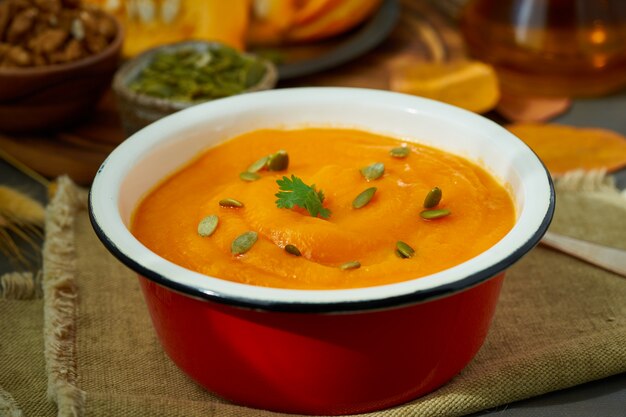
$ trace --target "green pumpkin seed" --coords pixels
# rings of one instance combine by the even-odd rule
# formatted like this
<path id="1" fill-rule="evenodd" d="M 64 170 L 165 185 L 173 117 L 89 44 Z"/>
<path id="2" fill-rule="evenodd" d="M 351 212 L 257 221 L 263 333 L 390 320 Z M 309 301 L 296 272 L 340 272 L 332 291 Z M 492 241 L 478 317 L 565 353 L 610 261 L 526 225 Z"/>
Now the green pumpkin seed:
<path id="1" fill-rule="evenodd" d="M 247 171 L 251 173 L 255 173 L 266 167 L 269 158 L 268 156 L 264 156 L 250 165 L 247 170 Z"/>
<path id="2" fill-rule="evenodd" d="M 243 203 L 235 199 L 230 198 L 226 198 L 219 201 L 219 205 L 223 207 L 234 208 L 240 208 L 245 207 Z"/>
<path id="3" fill-rule="evenodd" d="M 414 256 L 415 252 L 415 250 L 410 246 L 406 243 L 399 240 L 396 244 L 396 254 L 403 258 L 410 258 Z"/>
<path id="4" fill-rule="evenodd" d="M 448 209 L 437 209 L 433 210 L 423 210 L 420 214 L 420 216 L 424 219 L 428 220 L 432 220 L 440 218 L 445 217 L 451 214 L 451 211 Z"/>
<path id="5" fill-rule="evenodd" d="M 246 171 L 239 174 L 240 179 L 244 181 L 251 182 L 255 181 L 261 178 L 261 176 L 253 172 L 250 172 Z"/>
<path id="6" fill-rule="evenodd" d="M 380 162 L 377 162 L 370 165 L 360 169 L 360 172 L 368 182 L 379 178 L 383 175 L 385 169 L 384 164 Z"/>
<path id="7" fill-rule="evenodd" d="M 299 249 L 295 246 L 291 244 L 287 244 L 284 248 L 285 251 L 290 254 L 296 256 L 301 256 L 301 253 Z"/>
<path id="8" fill-rule="evenodd" d="M 358 209 L 362 208 L 363 207 L 368 204 L 375 194 L 377 190 L 377 188 L 376 187 L 372 187 L 367 189 L 362 192 L 353 200 L 352 204 L 353 208 Z"/>
<path id="9" fill-rule="evenodd" d="M 197 231 L 199 235 L 203 237 L 207 237 L 213 234 L 217 227 L 219 221 L 218 216 L 214 215 L 209 215 L 201 220 L 198 225 Z"/>
<path id="10" fill-rule="evenodd" d="M 437 187 L 433 187 L 435 188 L 431 189 L 425 198 L 423 205 L 423 207 L 429 209 L 435 207 L 440 203 L 442 196 L 442 190 Z"/>
<path id="11" fill-rule="evenodd" d="M 391 157 L 398 158 L 405 158 L 409 155 L 410 151 L 408 147 L 404 146 L 400 147 L 398 147 L 391 149 L 389 153 Z"/>
<path id="12" fill-rule="evenodd" d="M 243 254 L 250 250 L 251 248 L 256 242 L 258 238 L 258 234 L 253 231 L 249 231 L 244 233 L 239 236 L 232 242 L 231 247 L 231 253 L 235 255 Z"/>
<path id="13" fill-rule="evenodd" d="M 269 171 L 279 171 L 286 170 L 289 164 L 289 157 L 286 151 L 281 150 L 273 154 L 268 157 L 267 166 Z"/>
<path id="14" fill-rule="evenodd" d="M 174 52 L 165 52 L 156 54 L 150 62 L 129 86 L 133 90 L 139 93 L 177 101 L 192 102 L 203 101 L 238 94 L 258 84 L 267 72 L 264 62 L 255 57 L 240 54 L 232 48 L 224 46 L 214 48 L 204 51 L 197 51 L 190 47 L 180 49 Z"/>
<path id="15" fill-rule="evenodd" d="M 345 270 L 357 269 L 361 267 L 361 263 L 358 261 L 349 261 L 340 265 L 340 269 Z"/>

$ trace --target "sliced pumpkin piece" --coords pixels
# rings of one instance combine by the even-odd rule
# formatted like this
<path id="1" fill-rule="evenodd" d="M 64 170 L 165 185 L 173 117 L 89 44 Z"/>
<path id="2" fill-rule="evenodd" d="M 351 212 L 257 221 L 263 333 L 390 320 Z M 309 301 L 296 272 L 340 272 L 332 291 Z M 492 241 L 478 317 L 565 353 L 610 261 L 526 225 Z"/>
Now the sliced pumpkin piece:
<path id="1" fill-rule="evenodd" d="M 338 5 L 342 0 L 306 0 L 296 13 L 293 21 L 294 25 L 301 25 L 306 24 L 318 18 L 322 15 Z"/>
<path id="2" fill-rule="evenodd" d="M 297 9 L 297 5 L 295 0 L 253 0 L 252 5 L 252 18 L 248 30 L 247 37 L 248 43 L 256 45 L 268 45 L 281 43 L 284 37 L 285 32 L 292 26 L 295 13 Z"/>
<path id="3" fill-rule="evenodd" d="M 583 128 L 554 124 L 521 123 L 508 126 L 508 129 L 531 147 L 543 161 L 552 175 L 556 176 L 561 175 L 569 171 L 580 169 L 584 170 L 603 169 L 613 171 L 626 166 L 626 137 L 610 130 L 597 128 Z"/>
<path id="4" fill-rule="evenodd" d="M 324 39 L 344 32 L 356 26 L 378 9 L 382 0 L 343 0 L 333 7 L 307 23 L 294 26 L 286 33 L 286 40 L 289 42 L 309 42 Z"/>
<path id="5" fill-rule="evenodd" d="M 125 37 L 123 51 L 124 57 L 132 57 L 150 48 L 170 43 L 191 39 L 199 39 L 223 42 L 240 50 L 244 49 L 245 36 L 248 24 L 251 0 L 240 0 L 228 2 L 223 0 L 209 0 L 205 1 L 189 0 L 175 0 L 167 2 L 152 0 L 147 0 L 140 2 L 132 1 L 83 0 L 87 3 L 95 4 L 114 14 L 121 20 L 125 30 Z"/>
<path id="6" fill-rule="evenodd" d="M 521 96 L 503 92 L 499 101 L 496 107 L 497 112 L 511 122 L 545 122 L 567 111 L 571 106 L 571 99 L 567 98 L 551 97 L 525 96 Z"/>
<path id="7" fill-rule="evenodd" d="M 463 108 L 478 113 L 484 113 L 494 108 L 500 97 L 500 93 L 497 76 L 494 70 L 490 65 L 477 61 L 461 61 L 437 63 L 426 62 L 418 63 L 408 61 L 399 63 L 390 69 L 390 88 L 395 91 L 420 96 L 437 100 Z"/>

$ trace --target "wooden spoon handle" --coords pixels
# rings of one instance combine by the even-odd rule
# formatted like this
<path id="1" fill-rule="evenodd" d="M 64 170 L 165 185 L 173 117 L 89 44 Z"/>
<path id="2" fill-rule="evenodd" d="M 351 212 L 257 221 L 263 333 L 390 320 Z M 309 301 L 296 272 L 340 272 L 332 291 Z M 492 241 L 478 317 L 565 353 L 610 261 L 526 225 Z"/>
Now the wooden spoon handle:
<path id="1" fill-rule="evenodd" d="M 626 277 L 626 251 L 619 249 L 605 246 L 582 240 L 565 236 L 548 231 L 540 242 L 545 245 L 612 272 L 622 276 Z"/>

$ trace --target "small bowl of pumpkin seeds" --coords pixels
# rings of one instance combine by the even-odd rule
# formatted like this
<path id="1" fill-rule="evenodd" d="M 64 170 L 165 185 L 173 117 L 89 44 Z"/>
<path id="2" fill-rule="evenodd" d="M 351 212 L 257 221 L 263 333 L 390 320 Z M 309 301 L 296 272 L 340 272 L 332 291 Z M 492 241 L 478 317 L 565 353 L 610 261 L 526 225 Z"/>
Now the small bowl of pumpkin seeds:
<path id="1" fill-rule="evenodd" d="M 165 116 L 203 102 L 245 93 L 270 89 L 275 86 L 278 78 L 275 66 L 270 61 L 252 54 L 241 52 L 219 42 L 199 41 L 194 40 L 175 43 L 151 49 L 126 62 L 116 73 L 113 82 L 113 89 L 116 95 L 119 110 L 125 132 L 129 135 Z"/>

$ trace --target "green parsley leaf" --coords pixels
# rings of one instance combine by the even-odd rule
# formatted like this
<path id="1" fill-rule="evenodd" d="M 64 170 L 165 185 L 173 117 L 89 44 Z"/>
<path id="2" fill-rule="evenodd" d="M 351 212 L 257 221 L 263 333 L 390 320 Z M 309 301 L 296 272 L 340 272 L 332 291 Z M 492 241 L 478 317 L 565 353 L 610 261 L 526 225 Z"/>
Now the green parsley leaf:
<path id="1" fill-rule="evenodd" d="M 287 208 L 292 209 L 296 206 L 306 209 L 312 217 L 320 216 L 323 218 L 328 218 L 332 212 L 328 209 L 323 207 L 324 195 L 322 191 L 317 191 L 314 184 L 310 186 L 306 184 L 299 178 L 291 174 L 291 179 L 285 176 L 281 179 L 276 181 L 279 186 L 280 191 L 274 195 L 279 199 L 275 201 L 278 208 Z"/>

